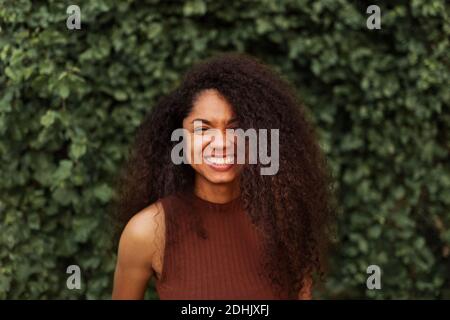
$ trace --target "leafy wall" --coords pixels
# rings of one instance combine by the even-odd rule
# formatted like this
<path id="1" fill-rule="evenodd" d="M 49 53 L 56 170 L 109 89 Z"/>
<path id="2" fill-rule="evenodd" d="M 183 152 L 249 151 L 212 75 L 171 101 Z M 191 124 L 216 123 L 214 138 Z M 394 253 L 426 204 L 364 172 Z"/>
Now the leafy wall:
<path id="1" fill-rule="evenodd" d="M 216 52 L 241 51 L 257 56 L 281 71 L 298 89 L 320 129 L 322 146 L 329 159 L 336 177 L 341 210 L 338 226 L 338 247 L 332 258 L 330 275 L 319 297 L 340 298 L 450 298 L 450 135 L 450 65 L 450 9 L 444 0 L 376 1 L 381 9 L 381 30 L 369 30 L 366 26 L 368 1 L 331 0 L 243 1 L 152 1 L 114 0 L 76 1 L 81 9 L 81 30 L 68 30 L 66 9 L 73 1 L 41 1 L 15 0 L 0 3 L 0 298 L 41 299 L 66 298 L 110 298 L 116 250 L 111 239 L 110 204 L 114 195 L 114 180 L 138 124 L 159 97 L 176 86 L 182 73 L 193 63 Z M 66 269 L 69 264 L 78 264 L 82 271 L 82 290 L 67 290 Z M 366 289 L 366 268 L 373 263 L 382 268 L 382 290 Z M 146 297 L 155 297 L 151 288 Z"/>

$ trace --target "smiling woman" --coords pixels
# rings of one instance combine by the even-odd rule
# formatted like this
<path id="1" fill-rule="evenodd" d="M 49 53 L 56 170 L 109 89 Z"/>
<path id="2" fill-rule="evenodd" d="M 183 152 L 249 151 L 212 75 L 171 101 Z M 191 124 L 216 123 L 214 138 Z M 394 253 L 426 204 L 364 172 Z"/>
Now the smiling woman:
<path id="1" fill-rule="evenodd" d="M 228 128 L 229 124 L 238 122 L 234 119 L 228 120 L 227 127 L 225 130 L 216 129 L 214 123 L 204 119 L 194 119 L 190 124 L 194 126 L 192 132 L 185 128 L 175 130 L 172 135 L 171 140 L 176 141 L 183 140 L 173 147 L 171 155 L 172 162 L 176 164 L 186 163 L 195 164 L 201 164 L 203 161 L 221 171 L 225 171 L 231 168 L 233 164 L 257 164 L 258 156 L 261 163 L 270 166 L 261 169 L 261 175 L 274 175 L 278 172 L 279 166 L 279 129 L 270 129 L 270 150 L 268 150 L 268 138 L 267 129 L 259 129 L 257 133 L 255 129 L 249 129 L 245 131 L 241 129 Z M 202 93 L 202 100 L 204 95 L 214 95 L 220 99 L 220 95 L 217 91 L 209 89 Z M 218 148 L 212 148 L 220 141 L 224 141 L 223 152 Z M 202 152 L 195 152 L 191 155 L 191 150 L 199 150 Z M 197 136 L 197 140 L 192 138 Z M 223 137 L 223 131 L 226 131 Z M 201 147 L 206 144 L 205 148 Z"/>
<path id="2" fill-rule="evenodd" d="M 142 299 L 149 280 L 155 277 L 157 291 L 161 299 L 284 299 L 311 298 L 313 273 L 323 274 L 325 253 L 329 237 L 327 231 L 334 215 L 330 178 L 324 157 L 318 145 L 315 133 L 293 91 L 275 72 L 254 58 L 238 54 L 223 54 L 196 65 L 187 74 L 179 87 L 158 103 L 142 123 L 121 181 L 119 212 L 125 227 L 120 240 L 113 295 L 114 299 Z M 244 163 L 235 162 L 239 151 L 236 136 L 225 134 L 230 129 L 279 130 L 279 170 L 273 175 L 261 175 L 262 162 L 250 163 L 252 151 L 245 151 Z M 174 130 L 184 129 L 183 163 L 174 163 L 172 151 L 177 144 L 172 139 Z"/>
<path id="3" fill-rule="evenodd" d="M 183 127 L 187 133 L 187 150 L 191 150 L 186 154 L 188 162 L 198 174 L 198 178 L 203 178 L 208 182 L 216 184 L 238 182 L 237 178 L 241 169 L 241 165 L 235 164 L 234 157 L 236 153 L 234 146 L 234 138 L 223 134 L 228 129 L 235 128 L 238 123 L 233 109 L 229 103 L 214 89 L 209 89 L 201 92 L 194 101 L 192 110 L 183 121 Z M 238 187 L 233 189 L 238 191 Z"/>

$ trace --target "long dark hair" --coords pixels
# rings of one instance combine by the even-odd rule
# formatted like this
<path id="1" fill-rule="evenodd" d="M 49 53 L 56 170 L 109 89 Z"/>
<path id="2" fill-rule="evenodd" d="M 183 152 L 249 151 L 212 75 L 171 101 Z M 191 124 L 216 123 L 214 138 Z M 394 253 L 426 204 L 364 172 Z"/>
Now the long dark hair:
<path id="1" fill-rule="evenodd" d="M 151 110 L 139 127 L 131 153 L 120 180 L 118 211 L 123 226 L 136 213 L 161 198 L 185 190 L 194 184 L 194 170 L 188 165 L 174 165 L 171 160 L 171 151 L 176 142 L 171 142 L 172 131 L 182 127 L 182 121 L 190 111 L 197 95 L 206 89 L 216 89 L 234 108 L 241 129 L 279 129 L 279 172 L 275 175 L 262 176 L 260 172 L 261 164 L 245 165 L 240 177 L 241 197 L 245 209 L 254 224 L 264 231 L 264 260 L 265 270 L 276 287 L 283 290 L 289 290 L 290 297 L 295 297 L 304 284 L 305 279 L 315 273 L 323 274 L 325 251 L 329 242 L 329 232 L 335 211 L 331 177 L 325 158 L 320 149 L 314 128 L 308 120 L 303 106 L 292 88 L 279 74 L 255 58 L 243 54 L 229 53 L 216 56 L 195 65 L 187 72 L 178 88 L 160 100 Z"/>

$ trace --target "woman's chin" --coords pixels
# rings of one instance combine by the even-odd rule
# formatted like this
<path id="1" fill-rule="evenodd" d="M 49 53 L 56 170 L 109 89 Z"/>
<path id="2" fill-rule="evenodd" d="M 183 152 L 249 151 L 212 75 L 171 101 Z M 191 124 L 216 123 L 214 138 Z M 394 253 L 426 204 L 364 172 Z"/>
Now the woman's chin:
<path id="1" fill-rule="evenodd" d="M 231 183 L 236 179 L 230 178 L 214 177 L 207 177 L 207 180 L 211 182 L 211 183 L 218 184 L 226 184 Z"/>
<path id="2" fill-rule="evenodd" d="M 233 172 L 213 172 L 209 173 L 209 172 L 203 176 L 210 182 L 216 184 L 224 184 L 233 182 L 236 179 L 237 175 Z"/>

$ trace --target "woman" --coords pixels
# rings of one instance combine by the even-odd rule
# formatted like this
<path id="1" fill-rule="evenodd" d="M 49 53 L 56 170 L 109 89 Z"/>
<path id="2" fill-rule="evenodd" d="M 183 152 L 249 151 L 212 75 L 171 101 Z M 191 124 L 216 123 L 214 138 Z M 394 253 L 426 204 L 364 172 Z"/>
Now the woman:
<path id="1" fill-rule="evenodd" d="M 240 54 L 222 54 L 196 65 L 187 73 L 179 87 L 168 95 L 155 106 L 139 128 L 133 149 L 121 181 L 119 212 L 125 226 L 120 239 L 112 299 L 143 299 L 149 280 L 155 279 L 159 299 L 310 299 L 313 273 L 323 274 L 325 249 L 329 239 L 327 231 L 334 212 L 331 200 L 330 179 L 324 157 L 320 150 L 313 128 L 306 118 L 303 109 L 292 89 L 272 70 L 254 58 Z M 279 130 L 278 144 L 266 143 L 278 150 L 269 150 L 279 163 L 276 172 L 263 175 L 261 169 L 265 167 L 259 158 L 253 165 L 248 161 L 254 150 L 245 149 L 244 163 L 238 163 L 237 135 L 227 134 L 230 129 Z M 182 128 L 183 134 L 182 164 L 175 157 L 180 143 L 172 134 Z"/>

